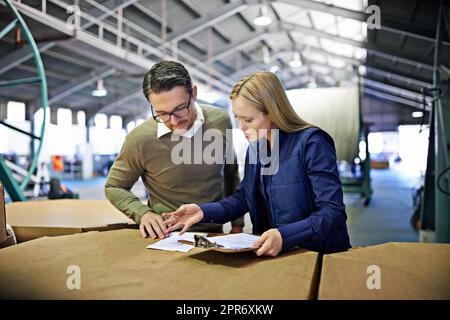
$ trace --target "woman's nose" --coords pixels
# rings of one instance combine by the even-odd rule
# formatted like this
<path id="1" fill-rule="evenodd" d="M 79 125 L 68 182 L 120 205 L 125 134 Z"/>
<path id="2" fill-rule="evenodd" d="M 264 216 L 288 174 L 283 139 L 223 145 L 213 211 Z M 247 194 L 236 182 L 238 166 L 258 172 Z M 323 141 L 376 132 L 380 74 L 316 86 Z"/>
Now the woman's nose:
<path id="1" fill-rule="evenodd" d="M 239 122 L 239 126 L 240 130 L 244 131 L 248 128 L 240 121 Z"/>

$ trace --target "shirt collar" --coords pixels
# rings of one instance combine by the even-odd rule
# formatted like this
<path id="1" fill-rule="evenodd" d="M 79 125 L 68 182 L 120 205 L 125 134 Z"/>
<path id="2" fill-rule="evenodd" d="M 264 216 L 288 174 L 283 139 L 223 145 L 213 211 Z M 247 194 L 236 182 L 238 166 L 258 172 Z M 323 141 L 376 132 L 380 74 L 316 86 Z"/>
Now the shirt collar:
<path id="1" fill-rule="evenodd" d="M 196 103 L 198 102 L 194 102 L 194 108 L 196 109 L 197 113 L 196 119 L 194 123 L 190 129 L 181 136 L 188 138 L 192 138 L 204 122 L 204 116 L 202 108 Z M 158 121 L 157 128 L 157 138 L 159 138 L 167 134 L 173 132 L 163 123 L 159 123 Z"/>

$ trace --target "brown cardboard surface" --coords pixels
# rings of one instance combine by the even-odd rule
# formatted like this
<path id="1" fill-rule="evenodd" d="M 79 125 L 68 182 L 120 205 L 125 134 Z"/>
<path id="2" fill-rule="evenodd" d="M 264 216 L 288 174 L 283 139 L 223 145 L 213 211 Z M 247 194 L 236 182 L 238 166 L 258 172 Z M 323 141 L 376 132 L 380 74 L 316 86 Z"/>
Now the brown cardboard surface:
<path id="1" fill-rule="evenodd" d="M 105 230 L 130 227 L 135 225 L 134 221 L 130 219 L 105 200 L 81 200 L 66 199 L 62 200 L 50 200 L 18 202 L 10 203 L 6 205 L 6 215 L 7 223 L 11 225 L 16 235 L 18 243 L 46 236 L 56 236 L 83 232 L 91 230 Z"/>
<path id="2" fill-rule="evenodd" d="M 56 237 L 45 237 L 0 250 L 0 298 L 41 299 L 215 299 L 311 299 L 316 295 L 318 253 L 298 250 L 282 254 L 276 258 L 258 257 L 252 252 L 228 254 L 194 248 L 189 253 L 171 252 L 146 249 L 147 245 L 156 241 L 140 237 L 139 230 L 126 229 L 106 232 L 92 232 Z M 81 289 L 69 290 L 66 286 L 66 280 L 72 275 L 65 272 L 70 265 L 80 266 Z"/>
<path id="3" fill-rule="evenodd" d="M 323 259 L 318 299 L 394 299 L 398 300 L 415 299 L 450 299 L 450 244 L 408 243 L 387 243 L 380 245 L 355 249 L 347 252 L 325 255 Z M 379 265 L 381 277 L 381 289 L 368 289 L 367 280 L 373 273 L 368 273 L 367 268 L 372 265 Z"/>
<path id="4" fill-rule="evenodd" d="M 0 243 L 4 242 L 7 238 L 6 223 L 6 219 L 4 207 L 5 206 L 4 197 L 3 186 L 0 182 Z"/>

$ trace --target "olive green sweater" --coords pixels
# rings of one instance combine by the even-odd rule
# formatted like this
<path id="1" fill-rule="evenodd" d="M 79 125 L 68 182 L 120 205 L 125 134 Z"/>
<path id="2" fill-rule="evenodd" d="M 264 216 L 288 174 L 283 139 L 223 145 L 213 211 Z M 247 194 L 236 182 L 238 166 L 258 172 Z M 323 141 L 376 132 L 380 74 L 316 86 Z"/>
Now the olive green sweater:
<path id="1" fill-rule="evenodd" d="M 159 213 L 173 211 L 183 204 L 188 203 L 203 203 L 217 201 L 233 193 L 239 183 L 238 166 L 235 162 L 231 164 L 205 164 L 203 160 L 201 164 L 194 164 L 194 139 L 202 140 L 202 133 L 211 128 L 219 129 L 223 136 L 223 148 L 226 144 L 226 129 L 232 128 L 228 113 L 224 109 L 206 106 L 201 106 L 204 116 L 204 123 L 191 139 L 185 138 L 175 141 L 171 141 L 172 134 L 167 134 L 157 138 L 157 122 L 152 119 L 147 120 L 128 134 L 118 156 L 111 167 L 105 186 L 105 194 L 108 200 L 118 209 L 139 224 L 142 215 L 149 211 Z M 173 147 L 180 148 L 180 142 L 191 144 L 191 163 L 175 164 L 171 157 Z M 149 197 L 148 204 L 143 204 L 130 190 L 141 176 Z M 190 230 L 200 231 L 219 232 L 223 226 L 215 224 L 200 224 L 195 226 Z M 238 226 L 243 226 L 243 219 L 234 220 L 232 224 Z M 202 141 L 202 152 L 212 142 Z M 229 146 L 232 141 L 228 141 Z"/>

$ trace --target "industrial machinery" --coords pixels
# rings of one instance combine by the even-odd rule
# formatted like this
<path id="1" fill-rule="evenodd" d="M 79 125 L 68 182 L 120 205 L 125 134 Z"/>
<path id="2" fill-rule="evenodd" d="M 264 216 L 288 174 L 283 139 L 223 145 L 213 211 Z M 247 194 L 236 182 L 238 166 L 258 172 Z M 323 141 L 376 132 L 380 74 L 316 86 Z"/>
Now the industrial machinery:
<path id="1" fill-rule="evenodd" d="M 43 110 L 42 123 L 39 136 L 37 136 L 32 132 L 27 132 L 4 121 L 0 120 L 0 124 L 30 137 L 33 141 L 31 151 L 29 168 L 23 172 L 23 178 L 19 183 L 14 177 L 11 169 L 11 165 L 6 162 L 2 155 L 0 158 L 0 178 L 12 201 L 25 201 L 26 199 L 24 192 L 30 182 L 37 184 L 41 182 L 39 176 L 35 171 L 39 173 L 38 162 L 39 156 L 42 148 L 45 129 L 47 104 L 48 100 L 47 87 L 47 83 L 44 69 L 41 57 L 38 48 L 30 31 L 21 15 L 10 0 L 4 0 L 14 19 L 0 32 L 0 39 L 16 28 L 20 28 L 24 35 L 27 41 L 27 46 L 30 50 L 33 58 L 37 73 L 35 77 L 0 82 L 0 87 L 13 86 L 17 86 L 25 84 L 37 84 L 40 86 L 41 98 L 41 106 Z M 35 139 L 39 141 L 35 151 L 34 144 Z M 21 173 L 19 168 L 16 173 Z"/>

